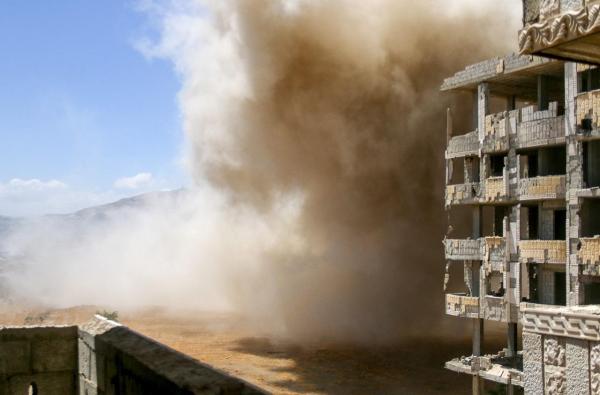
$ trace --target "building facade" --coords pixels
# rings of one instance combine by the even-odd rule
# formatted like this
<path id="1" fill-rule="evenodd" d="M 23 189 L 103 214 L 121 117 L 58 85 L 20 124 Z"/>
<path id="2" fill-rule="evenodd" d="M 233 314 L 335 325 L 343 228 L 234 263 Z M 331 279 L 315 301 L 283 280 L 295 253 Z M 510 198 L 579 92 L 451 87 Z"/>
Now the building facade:
<path id="1" fill-rule="evenodd" d="M 456 265 L 462 268 L 462 291 L 446 293 L 446 314 L 472 320 L 472 354 L 447 362 L 445 368 L 472 376 L 474 394 L 482 393 L 485 381 L 506 385 L 507 393 L 546 394 L 600 394 L 600 230 L 600 67 L 600 39 L 600 1 L 560 0 L 524 0 L 524 26 L 518 38 L 522 54 L 492 59 L 470 66 L 444 81 L 441 91 L 459 91 L 472 102 L 472 121 L 470 127 L 457 128 L 457 114 L 447 113 L 446 186 L 445 203 L 451 223 L 444 244 L 448 273 L 456 274 Z M 506 346 L 501 350 L 482 350 L 485 325 L 493 320 L 506 328 Z"/>

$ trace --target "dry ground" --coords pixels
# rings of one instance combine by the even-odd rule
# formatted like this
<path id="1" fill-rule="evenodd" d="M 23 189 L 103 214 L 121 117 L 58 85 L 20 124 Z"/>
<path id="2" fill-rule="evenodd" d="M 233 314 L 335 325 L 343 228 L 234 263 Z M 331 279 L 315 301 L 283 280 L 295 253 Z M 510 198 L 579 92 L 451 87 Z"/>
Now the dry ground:
<path id="1" fill-rule="evenodd" d="M 443 370 L 444 361 L 465 354 L 470 348 L 469 340 L 412 339 L 393 347 L 363 347 L 335 344 L 301 345 L 254 335 L 247 329 L 243 319 L 230 314 L 169 312 L 154 308 L 136 312 L 120 312 L 120 321 L 131 328 L 168 345 L 195 358 L 248 381 L 276 394 L 468 394 L 470 387 L 470 378 Z M 84 323 L 99 309 L 89 306 L 58 310 L 26 309 L 0 305 L 0 325 L 17 325 L 41 321 L 45 324 Z"/>

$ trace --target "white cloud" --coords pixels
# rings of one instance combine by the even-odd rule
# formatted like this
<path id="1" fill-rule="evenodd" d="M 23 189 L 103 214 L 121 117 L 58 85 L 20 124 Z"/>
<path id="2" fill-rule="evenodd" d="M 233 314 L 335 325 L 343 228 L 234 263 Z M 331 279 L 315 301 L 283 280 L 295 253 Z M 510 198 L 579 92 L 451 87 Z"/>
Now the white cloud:
<path id="1" fill-rule="evenodd" d="M 45 181 L 35 178 L 26 180 L 18 178 L 13 178 L 5 185 L 0 187 L 0 188 L 4 189 L 23 190 L 30 190 L 39 191 L 51 189 L 63 189 L 67 188 L 67 184 L 61 181 L 53 179 L 51 180 Z"/>
<path id="2" fill-rule="evenodd" d="M 120 189 L 138 189 L 142 187 L 150 185 L 153 181 L 153 177 L 151 173 L 143 172 L 145 173 L 139 173 L 134 176 L 128 177 L 124 177 L 117 179 L 114 183 L 114 187 Z"/>

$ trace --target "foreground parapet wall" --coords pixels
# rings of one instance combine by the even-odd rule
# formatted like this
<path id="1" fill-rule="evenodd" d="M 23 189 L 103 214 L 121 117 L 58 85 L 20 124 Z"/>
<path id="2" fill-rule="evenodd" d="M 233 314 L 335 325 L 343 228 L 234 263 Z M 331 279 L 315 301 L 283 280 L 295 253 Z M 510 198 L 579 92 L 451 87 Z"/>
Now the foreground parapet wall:
<path id="1" fill-rule="evenodd" d="M 76 377 L 77 367 L 77 326 L 69 327 L 22 327 L 0 328 L 0 395 L 25 394 L 31 393 L 48 394 L 60 394 L 69 395 L 77 393 Z"/>
<path id="2" fill-rule="evenodd" d="M 243 381 L 223 373 L 208 365 L 203 364 L 187 356 L 116 323 L 97 316 L 95 320 L 79 328 L 79 380 L 80 394 L 197 394 L 264 394 L 264 392 Z"/>
<path id="3" fill-rule="evenodd" d="M 0 395 L 46 394 L 53 395 L 104 395 L 171 394 L 175 395 L 210 394 L 226 394 L 237 395 L 266 394 L 262 390 L 247 383 L 189 357 L 115 322 L 96 316 L 92 321 L 79 328 L 75 326 L 55 327 L 20 327 L 0 328 Z"/>

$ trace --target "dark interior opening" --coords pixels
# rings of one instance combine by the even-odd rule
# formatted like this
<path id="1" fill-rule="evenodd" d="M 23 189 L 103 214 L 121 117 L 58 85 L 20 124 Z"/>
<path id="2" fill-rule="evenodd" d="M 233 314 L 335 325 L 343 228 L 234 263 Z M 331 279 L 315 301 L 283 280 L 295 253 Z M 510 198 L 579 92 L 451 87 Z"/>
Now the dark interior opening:
<path id="1" fill-rule="evenodd" d="M 598 282 L 583 283 L 584 289 L 584 304 L 588 305 L 589 304 L 600 304 L 600 283 Z"/>
<path id="2" fill-rule="evenodd" d="M 539 217 L 539 208 L 536 204 L 536 206 L 530 206 L 528 212 L 528 216 L 529 232 L 528 236 L 529 240 L 535 240 L 539 239 L 538 223 Z"/>
<path id="3" fill-rule="evenodd" d="M 561 175 L 566 174 L 566 146 L 557 146 L 555 147 L 551 147 L 540 149 L 539 156 L 538 171 L 540 176 Z"/>
<path id="4" fill-rule="evenodd" d="M 566 306 L 566 272 L 554 272 L 554 300 L 556 305 L 561 305 Z"/>
<path id="5" fill-rule="evenodd" d="M 600 69 L 596 68 L 594 69 L 588 70 L 578 73 L 578 92 L 581 93 L 590 91 L 600 89 Z"/>
<path id="6" fill-rule="evenodd" d="M 31 382 L 28 390 L 28 394 L 31 395 L 38 395 L 38 390 L 37 385 L 35 382 Z"/>
<path id="7" fill-rule="evenodd" d="M 583 173 L 585 186 L 589 188 L 596 187 L 600 187 L 600 141 L 594 141 L 584 142 L 583 147 Z"/>
<path id="8" fill-rule="evenodd" d="M 464 158 L 455 158 L 451 160 L 452 172 L 449 181 L 449 185 L 456 185 L 465 183 L 465 163 Z"/>
<path id="9" fill-rule="evenodd" d="M 483 237 L 487 237 L 496 235 L 495 232 L 495 217 L 496 211 L 493 206 L 483 206 L 481 213 L 481 229 Z"/>
<path id="10" fill-rule="evenodd" d="M 553 221 L 554 229 L 554 240 L 566 240 L 566 210 L 554 210 L 554 217 Z"/>
<path id="11" fill-rule="evenodd" d="M 581 207 L 581 212 L 580 216 L 581 220 L 581 237 L 593 237 L 596 235 L 600 235 L 600 200 L 592 199 L 585 199 Z"/>
<path id="12" fill-rule="evenodd" d="M 499 177 L 503 175 L 504 165 L 504 161 L 505 155 L 490 155 L 490 166 L 491 176 L 494 177 Z"/>
<path id="13" fill-rule="evenodd" d="M 506 207 L 502 206 L 498 206 L 494 207 L 494 226 L 493 235 L 496 236 L 500 236 L 500 237 L 504 236 L 503 222 L 506 215 L 506 211 L 507 211 Z"/>

